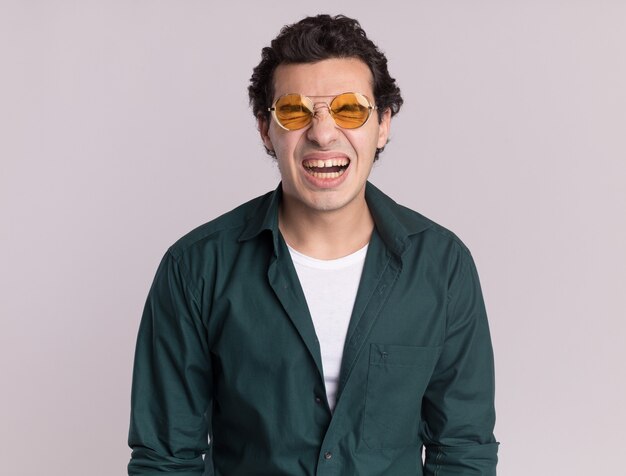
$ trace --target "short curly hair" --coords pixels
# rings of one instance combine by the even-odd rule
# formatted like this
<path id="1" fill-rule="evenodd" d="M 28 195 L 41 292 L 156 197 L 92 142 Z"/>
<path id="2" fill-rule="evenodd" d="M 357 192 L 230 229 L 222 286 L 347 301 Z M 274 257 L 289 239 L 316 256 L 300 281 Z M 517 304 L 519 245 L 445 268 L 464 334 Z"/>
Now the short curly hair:
<path id="1" fill-rule="evenodd" d="M 390 110 L 392 116 L 398 113 L 403 103 L 399 88 L 388 72 L 386 57 L 373 42 L 369 39 L 357 20 L 341 15 L 333 16 L 322 14 L 317 16 L 307 17 L 294 24 L 284 26 L 277 37 L 273 39 L 269 47 L 263 48 L 261 61 L 253 70 L 248 89 L 249 100 L 255 117 L 263 117 L 269 121 L 271 116 L 268 110 L 273 100 L 274 90 L 273 78 L 276 68 L 281 64 L 310 63 L 333 58 L 359 58 L 370 68 L 373 78 L 373 90 L 375 103 L 379 111 Z M 375 157 L 376 161 L 384 146 L 376 150 Z M 273 151 L 267 151 L 274 157 Z"/>

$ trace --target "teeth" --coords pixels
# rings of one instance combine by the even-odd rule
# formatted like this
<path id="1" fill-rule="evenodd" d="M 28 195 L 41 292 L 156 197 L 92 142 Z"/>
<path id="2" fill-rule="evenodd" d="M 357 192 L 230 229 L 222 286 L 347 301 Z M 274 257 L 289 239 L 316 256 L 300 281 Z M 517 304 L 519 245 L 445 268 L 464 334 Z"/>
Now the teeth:
<path id="1" fill-rule="evenodd" d="M 338 159 L 327 159 L 329 160 L 315 159 L 309 160 L 305 163 L 305 167 L 310 168 L 321 168 L 337 166 L 346 166 L 349 164 L 349 160 L 344 158 Z"/>
<path id="2" fill-rule="evenodd" d="M 311 175 L 317 178 L 326 178 L 324 179 L 331 178 L 336 178 L 340 176 L 345 172 L 343 171 L 339 172 L 330 172 L 326 173 L 314 172 L 310 172 Z"/>

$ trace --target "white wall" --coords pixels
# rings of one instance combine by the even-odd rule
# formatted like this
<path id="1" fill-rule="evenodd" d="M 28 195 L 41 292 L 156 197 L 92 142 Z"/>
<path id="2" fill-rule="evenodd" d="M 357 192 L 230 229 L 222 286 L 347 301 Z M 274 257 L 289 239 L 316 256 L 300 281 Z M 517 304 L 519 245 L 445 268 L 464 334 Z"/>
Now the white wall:
<path id="1" fill-rule="evenodd" d="M 386 52 L 405 99 L 405 107 L 393 123 L 392 140 L 372 174 L 372 181 L 398 200 L 454 230 L 472 250 L 478 264 L 489 311 L 497 361 L 497 438 L 501 441 L 499 473 L 508 476 L 618 474 L 626 424 L 625 317 L 626 301 L 626 2 L 604 0 L 371 2 L 322 0 L 294 7 L 294 1 L 253 2 L 169 1 L 3 1 L 0 6 L 0 246 L 0 451 L 3 475 L 123 475 L 129 455 L 126 445 L 133 346 L 144 299 L 161 255 L 174 240 L 193 227 L 276 185 L 279 173 L 264 152 L 247 105 L 246 84 L 263 48 L 284 24 L 318 12 L 343 13 L 359 18 L 366 31 Z"/>

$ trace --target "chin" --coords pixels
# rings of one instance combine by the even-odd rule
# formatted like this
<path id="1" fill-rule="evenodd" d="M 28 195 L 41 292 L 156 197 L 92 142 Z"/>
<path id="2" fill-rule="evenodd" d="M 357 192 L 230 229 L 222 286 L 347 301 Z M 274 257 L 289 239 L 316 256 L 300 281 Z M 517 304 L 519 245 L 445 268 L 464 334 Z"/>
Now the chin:
<path id="1" fill-rule="evenodd" d="M 324 197 L 316 197 L 309 202 L 309 207 L 318 211 L 323 212 L 330 212 L 340 210 L 344 208 L 352 202 L 354 197 L 347 197 L 329 196 Z"/>

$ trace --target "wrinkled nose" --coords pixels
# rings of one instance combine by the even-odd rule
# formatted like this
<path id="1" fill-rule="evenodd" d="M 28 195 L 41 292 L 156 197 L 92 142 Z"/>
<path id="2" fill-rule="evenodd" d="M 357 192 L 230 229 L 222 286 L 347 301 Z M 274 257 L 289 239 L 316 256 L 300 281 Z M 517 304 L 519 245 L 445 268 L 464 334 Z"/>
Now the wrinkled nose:
<path id="1" fill-rule="evenodd" d="M 334 143 L 337 138 L 338 133 L 338 129 L 330 113 L 330 109 L 328 104 L 322 102 L 314 104 L 313 115 L 311 125 L 307 131 L 307 138 L 319 146 L 323 148 Z"/>

